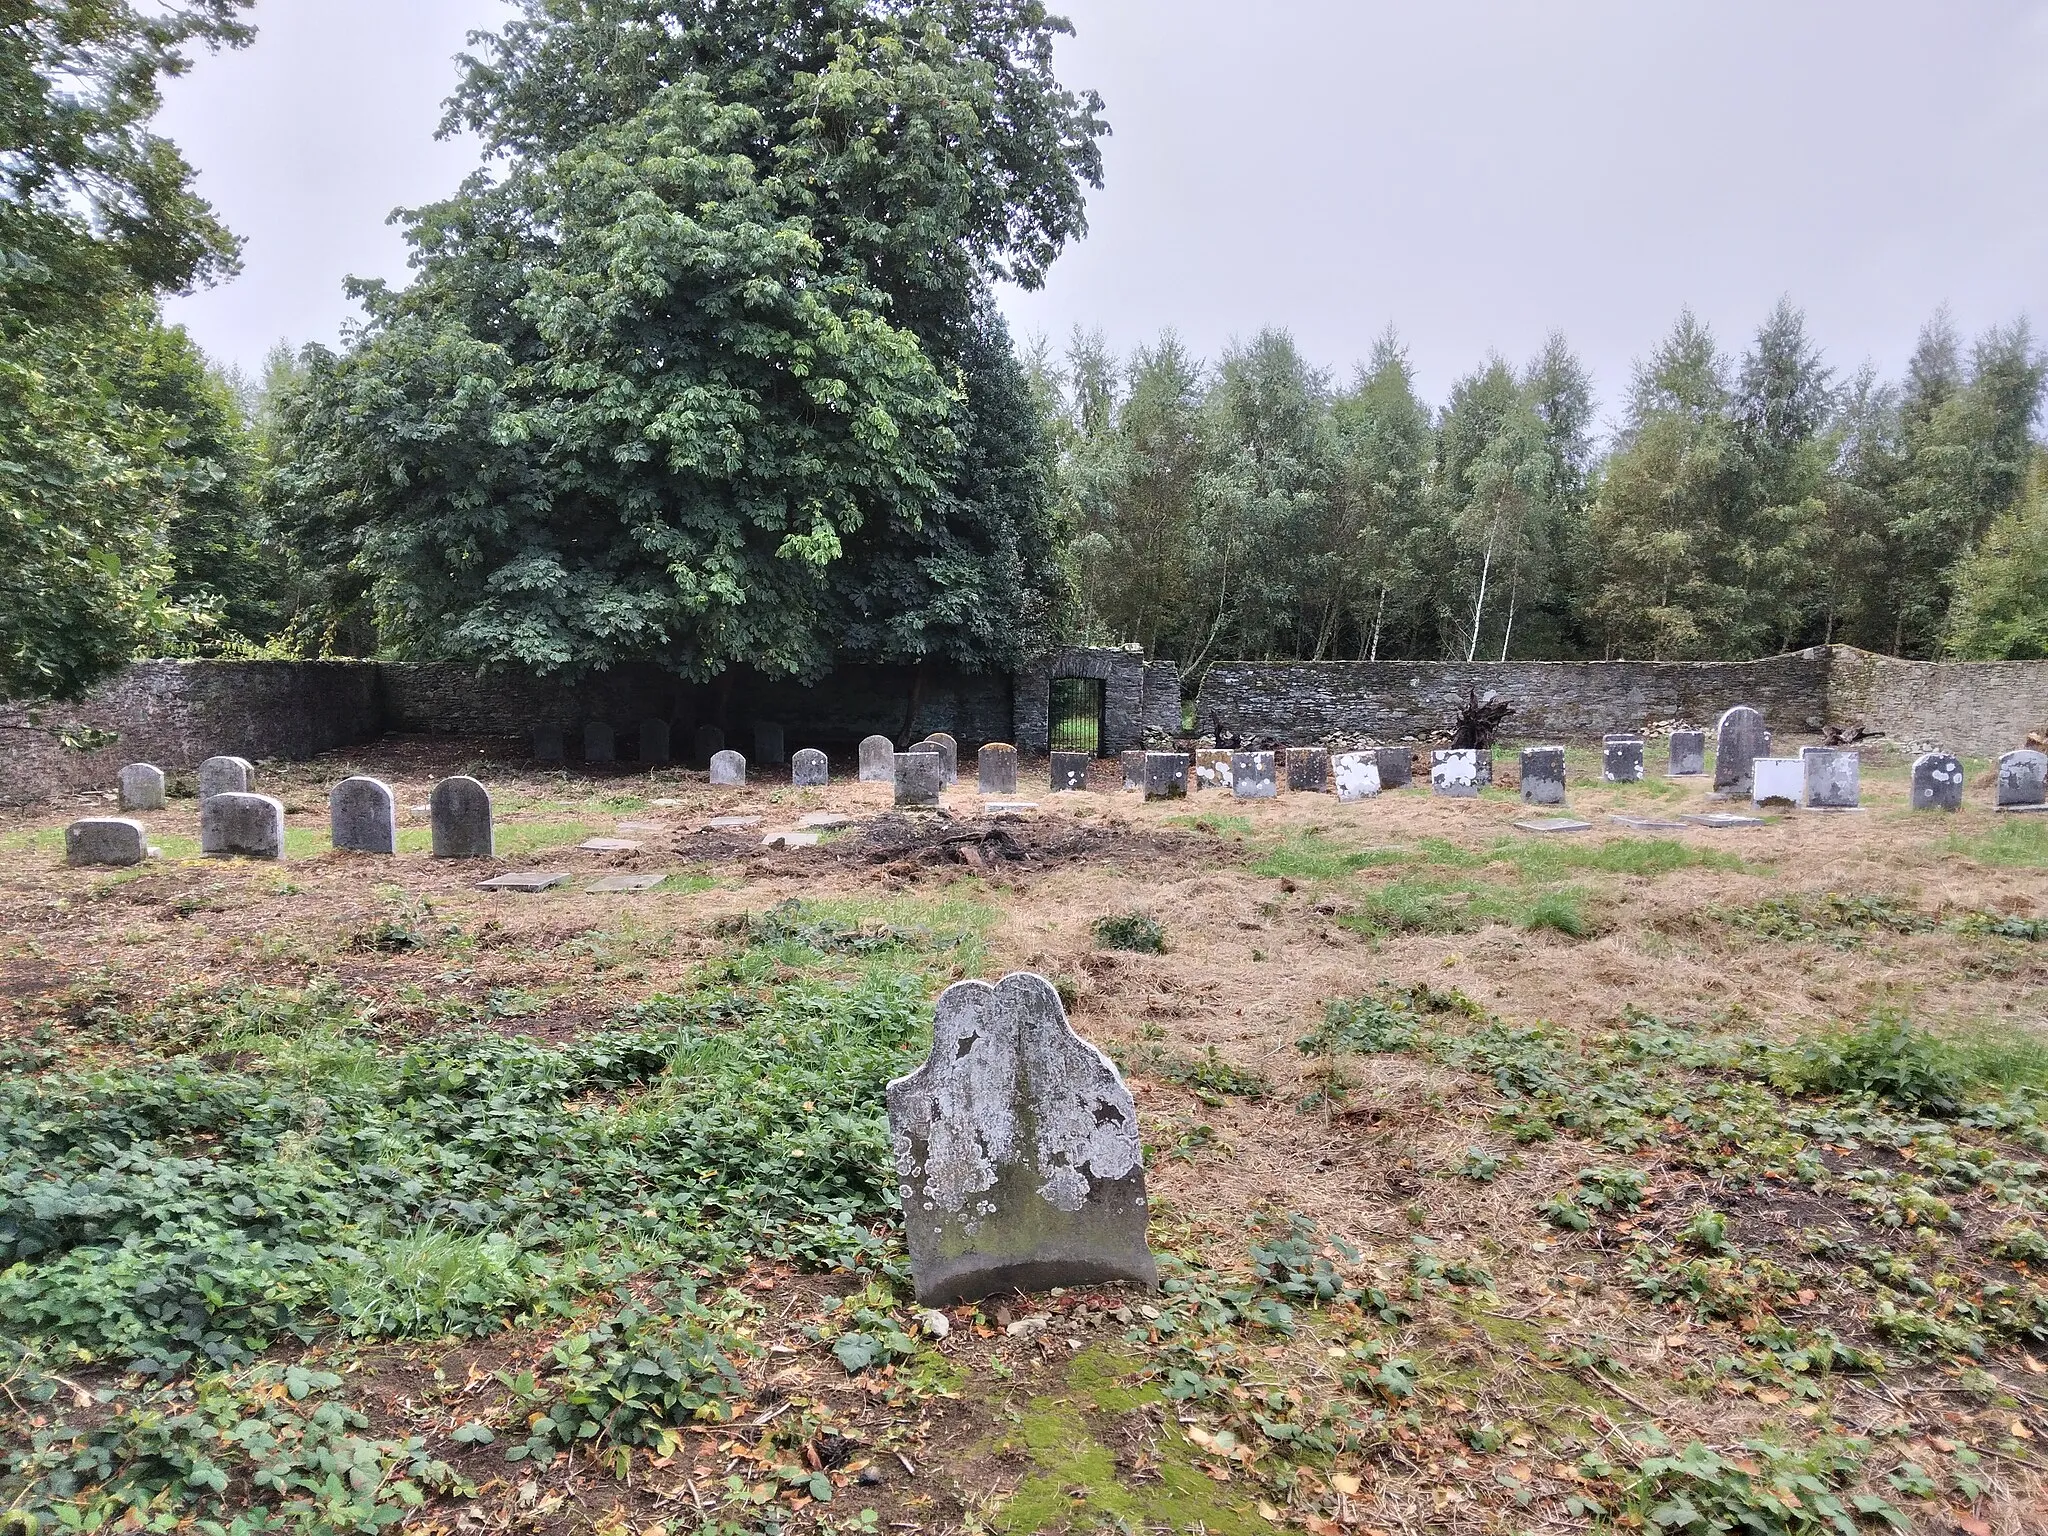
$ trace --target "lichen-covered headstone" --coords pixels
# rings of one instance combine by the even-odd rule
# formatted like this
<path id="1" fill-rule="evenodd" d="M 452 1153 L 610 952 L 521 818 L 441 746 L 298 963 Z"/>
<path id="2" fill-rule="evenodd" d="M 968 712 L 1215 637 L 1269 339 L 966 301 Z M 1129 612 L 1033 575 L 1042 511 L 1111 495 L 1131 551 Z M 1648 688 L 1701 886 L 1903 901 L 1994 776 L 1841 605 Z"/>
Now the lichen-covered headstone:
<path id="1" fill-rule="evenodd" d="M 150 764 L 138 763 L 124 766 L 119 775 L 119 806 L 123 811 L 162 810 L 166 802 L 166 780 L 162 769 Z"/>
<path id="2" fill-rule="evenodd" d="M 665 766 L 671 761 L 671 728 L 667 720 L 650 718 L 640 721 L 637 736 L 638 760 L 641 766 L 654 767 Z"/>
<path id="3" fill-rule="evenodd" d="M 754 760 L 765 766 L 783 766 L 787 761 L 784 727 L 777 722 L 757 721 L 753 726 L 756 750 Z"/>
<path id="4" fill-rule="evenodd" d="M 894 802 L 897 807 L 935 807 L 939 805 L 945 782 L 943 758 L 936 752 L 914 750 L 896 755 L 893 768 Z"/>
<path id="5" fill-rule="evenodd" d="M 491 798 L 486 787 L 472 777 L 457 776 L 437 782 L 429 798 L 429 811 L 433 857 L 439 859 L 487 859 L 496 856 Z"/>
<path id="6" fill-rule="evenodd" d="M 1049 773 L 1050 788 L 1055 794 L 1087 791 L 1091 756 L 1086 752 L 1054 752 L 1050 754 Z"/>
<path id="7" fill-rule="evenodd" d="M 532 749 L 534 760 L 540 765 L 562 765 L 566 759 L 565 736 L 561 727 L 545 726 L 534 729 Z"/>
<path id="8" fill-rule="evenodd" d="M 1142 787 L 1146 801 L 1181 799 L 1187 795 L 1190 759 L 1182 754 L 1170 752 L 1146 752 L 1143 772 Z"/>
<path id="9" fill-rule="evenodd" d="M 1388 790 L 1407 787 L 1413 782 L 1413 755 L 1407 747 L 1377 749 L 1375 756 L 1383 790 Z"/>
<path id="10" fill-rule="evenodd" d="M 1769 736 L 1760 713 L 1746 706 L 1736 706 L 1722 715 L 1717 731 L 1714 789 L 1716 793 L 1737 797 L 1750 797 L 1754 786 L 1753 765 L 1756 759 L 1769 752 Z"/>
<path id="11" fill-rule="evenodd" d="M 710 761 L 709 774 L 710 784 L 715 787 L 743 787 L 747 780 L 747 759 L 737 751 L 726 750 L 714 754 Z"/>
<path id="12" fill-rule="evenodd" d="M 886 736 L 871 735 L 860 743 L 858 779 L 864 783 L 893 783 L 896 752 L 893 742 Z"/>
<path id="13" fill-rule="evenodd" d="M 1809 808 L 1825 810 L 1856 809 L 1860 804 L 1860 756 L 1854 751 L 1818 747 L 1802 749 L 1800 759 L 1803 766 L 1805 803 Z"/>
<path id="14" fill-rule="evenodd" d="M 1327 792 L 1329 781 L 1329 753 L 1325 748 L 1287 748 L 1285 762 L 1288 789 L 1292 793 L 1321 794 Z"/>
<path id="15" fill-rule="evenodd" d="M 1697 730 L 1677 730 L 1672 733 L 1669 746 L 1669 775 L 1675 777 L 1703 775 L 1705 770 L 1706 732 Z"/>
<path id="16" fill-rule="evenodd" d="M 203 802 L 218 794 L 231 793 L 245 794 L 251 791 L 254 781 L 253 765 L 245 759 L 235 756 L 216 756 L 203 761 L 198 771 L 199 798 Z"/>
<path id="17" fill-rule="evenodd" d="M 980 749 L 977 759 L 977 786 L 982 795 L 1013 795 L 1017 792 L 1018 758 L 1017 749 L 1012 745 L 1000 743 L 988 743 Z"/>
<path id="18" fill-rule="evenodd" d="M 1520 760 L 1521 796 L 1525 803 L 1540 805 L 1562 805 L 1566 797 L 1566 756 L 1564 747 L 1539 747 L 1523 750 Z"/>
<path id="19" fill-rule="evenodd" d="M 725 738 L 722 729 L 714 725 L 703 725 L 694 732 L 692 763 L 708 768 L 712 758 L 725 749 Z"/>
<path id="20" fill-rule="evenodd" d="M 930 734 L 920 745 L 935 747 L 941 755 L 945 769 L 945 782 L 950 785 L 958 782 L 958 742 L 952 735 L 944 732 L 936 732 Z"/>
<path id="21" fill-rule="evenodd" d="M 1148 753 L 1143 748 L 1123 752 L 1120 757 L 1123 789 L 1141 791 L 1145 790 Z"/>
<path id="22" fill-rule="evenodd" d="M 1269 751 L 1236 751 L 1231 755 L 1232 793 L 1238 799 L 1274 799 L 1278 792 L 1278 773 L 1276 755 Z"/>
<path id="23" fill-rule="evenodd" d="M 1378 796 L 1383 789 L 1376 754 L 1361 752 L 1336 754 L 1332 759 L 1332 773 L 1340 803 L 1353 803 Z"/>
<path id="24" fill-rule="evenodd" d="M 1432 751 L 1431 776 L 1432 790 L 1436 795 L 1457 798 L 1474 798 L 1480 793 L 1479 752 L 1468 749 L 1447 749 Z"/>
<path id="25" fill-rule="evenodd" d="M 2000 810 L 2023 809 L 2048 804 L 2048 756 L 2038 751 L 2023 750 L 2005 754 L 1999 760 L 1997 772 L 1996 808 Z"/>
<path id="26" fill-rule="evenodd" d="M 830 777 L 829 760 L 823 751 L 813 748 L 800 749 L 792 756 L 792 786 L 802 788 L 818 788 L 828 786 Z"/>
<path id="27" fill-rule="evenodd" d="M 1156 1263 L 1145 1241 L 1148 1204 L 1136 1106 L 1112 1061 L 1071 1029 L 1054 987 L 1042 977 L 1019 972 L 997 983 L 958 982 L 937 1003 L 931 1055 L 916 1071 L 887 1085 L 886 1097 L 914 1288 L 920 1302 L 941 1307 L 1005 1293 L 1127 1282 L 1151 1288 L 1157 1284 Z"/>
<path id="28" fill-rule="evenodd" d="M 388 785 L 374 777 L 358 776 L 340 781 L 330 792 L 330 819 L 331 845 L 336 849 L 391 856 L 397 852 L 396 807 L 394 794 Z"/>
<path id="29" fill-rule="evenodd" d="M 1217 749 L 1199 749 L 1195 754 L 1191 788 L 1195 790 L 1209 789 L 1228 790 L 1232 784 L 1232 751 Z"/>
<path id="30" fill-rule="evenodd" d="M 588 722 L 583 729 L 583 755 L 585 763 L 591 765 L 608 765 L 616 762 L 616 734 L 612 726 L 605 722 Z"/>
<path id="31" fill-rule="evenodd" d="M 1796 808 L 1802 803 L 1806 784 L 1804 763 L 1798 758 L 1756 757 L 1751 764 L 1751 799 L 1758 806 L 1776 805 Z"/>
<path id="32" fill-rule="evenodd" d="M 1942 753 L 1928 753 L 1917 758 L 1913 766 L 1911 782 L 1911 808 L 1915 811 L 1961 812 L 1964 800 L 1965 774 L 1961 762 L 1953 755 Z"/>
<path id="33" fill-rule="evenodd" d="M 147 831 L 141 822 L 125 818 L 89 818 L 72 823 L 65 829 L 66 863 L 72 866 L 107 866 L 126 867 L 143 863 L 148 858 Z"/>
<path id="34" fill-rule="evenodd" d="M 282 860 L 285 856 L 285 813 L 283 803 L 274 797 L 245 793 L 223 792 L 203 800 L 200 810 L 200 843 L 202 855 L 213 857 L 245 857 L 264 860 Z"/>
<path id="35" fill-rule="evenodd" d="M 1645 775 L 1646 742 L 1642 737 L 1610 736 L 1605 739 L 1603 757 L 1603 779 L 1610 783 L 1640 783 Z"/>

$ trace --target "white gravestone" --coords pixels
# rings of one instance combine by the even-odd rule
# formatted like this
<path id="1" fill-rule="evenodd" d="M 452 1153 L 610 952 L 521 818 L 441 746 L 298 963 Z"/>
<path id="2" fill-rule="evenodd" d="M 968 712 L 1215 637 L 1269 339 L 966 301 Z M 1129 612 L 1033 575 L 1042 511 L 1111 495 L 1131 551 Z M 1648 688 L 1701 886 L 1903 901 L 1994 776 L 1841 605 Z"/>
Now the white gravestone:
<path id="1" fill-rule="evenodd" d="M 1377 756 L 1372 753 L 1345 753 L 1335 755 L 1332 760 L 1332 773 L 1340 803 L 1351 803 L 1378 796 L 1381 792 L 1381 781 Z"/>
<path id="2" fill-rule="evenodd" d="M 250 793 L 254 783 L 254 767 L 245 759 L 234 756 L 216 756 L 203 762 L 198 771 L 199 798 L 202 802 L 219 793 Z"/>
<path id="3" fill-rule="evenodd" d="M 1479 752 L 1469 749 L 1449 749 L 1432 751 L 1431 778 L 1432 792 L 1440 796 L 1459 798 L 1478 797 L 1480 777 Z"/>
<path id="4" fill-rule="evenodd" d="M 1276 754 L 1269 751 L 1235 751 L 1231 759 L 1231 779 L 1233 795 L 1240 799 L 1275 799 L 1278 792 L 1278 774 Z"/>
<path id="5" fill-rule="evenodd" d="M 865 783 L 892 783 L 894 778 L 895 750 L 890 738 L 873 734 L 860 743 L 858 781 Z"/>
<path id="6" fill-rule="evenodd" d="M 741 754 L 731 749 L 714 754 L 710 762 L 709 779 L 713 787 L 744 787 L 747 779 L 747 759 Z"/>
<path id="7" fill-rule="evenodd" d="M 1806 786 L 1805 767 L 1802 759 L 1758 757 L 1752 760 L 1752 802 L 1758 805 L 1783 804 L 1796 807 L 1802 804 Z"/>

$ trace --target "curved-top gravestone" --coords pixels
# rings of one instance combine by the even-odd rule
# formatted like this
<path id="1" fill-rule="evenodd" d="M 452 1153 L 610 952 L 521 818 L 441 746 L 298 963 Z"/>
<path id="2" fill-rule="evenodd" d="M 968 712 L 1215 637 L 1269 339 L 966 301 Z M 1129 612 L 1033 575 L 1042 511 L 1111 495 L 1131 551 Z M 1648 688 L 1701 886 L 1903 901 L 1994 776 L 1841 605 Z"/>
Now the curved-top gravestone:
<path id="1" fill-rule="evenodd" d="M 358 776 L 343 780 L 330 791 L 331 844 L 336 849 L 383 855 L 396 854 L 396 801 L 390 786 L 372 777 Z"/>
<path id="2" fill-rule="evenodd" d="M 767 721 L 756 721 L 753 726 L 755 745 L 754 760 L 764 766 L 782 766 L 787 760 L 784 727 L 779 723 Z"/>
<path id="3" fill-rule="evenodd" d="M 1999 760 L 1997 771 L 1996 807 L 2000 811 L 2025 810 L 2048 804 L 2048 756 L 2038 751 L 2023 750 L 2005 754 Z"/>
<path id="4" fill-rule="evenodd" d="M 791 759 L 793 787 L 826 787 L 829 782 L 829 760 L 823 751 L 813 748 L 805 748 L 795 753 Z"/>
<path id="5" fill-rule="evenodd" d="M 671 754 L 671 728 L 666 720 L 650 718 L 640 722 L 637 742 L 639 763 L 644 766 L 664 766 L 669 763 Z"/>
<path id="6" fill-rule="evenodd" d="M 945 782 L 950 786 L 958 781 L 958 742 L 952 735 L 944 732 L 933 732 L 919 746 L 933 746 L 937 748 L 944 762 Z"/>
<path id="7" fill-rule="evenodd" d="M 723 730 L 714 725 L 699 726 L 694 734 L 693 747 L 693 762 L 708 768 L 712 758 L 726 747 Z"/>
<path id="8" fill-rule="evenodd" d="M 987 743 L 980 748 L 977 759 L 977 787 L 982 795 L 1014 795 L 1017 791 L 1018 753 L 1014 746 L 1002 743 Z"/>
<path id="9" fill-rule="evenodd" d="M 591 722 L 586 724 L 583 734 L 584 758 L 586 764 L 599 765 L 615 763 L 616 759 L 616 735 L 612 726 L 605 722 Z"/>
<path id="10" fill-rule="evenodd" d="M 895 748 L 889 737 L 873 735 L 860 742 L 858 781 L 865 783 L 893 783 L 895 763 Z"/>
<path id="11" fill-rule="evenodd" d="M 166 779 L 162 770 L 151 764 L 138 763 L 124 766 L 119 774 L 119 807 L 124 811 L 165 809 L 166 800 Z"/>
<path id="12" fill-rule="evenodd" d="M 931 1056 L 914 1072 L 887 1085 L 886 1097 L 915 1292 L 926 1305 L 949 1305 L 1007 1292 L 1125 1282 L 1155 1287 L 1157 1266 L 1146 1242 L 1147 1200 L 1142 1150 L 1134 1101 L 1111 1060 L 1072 1031 L 1053 985 L 1040 976 L 1018 972 L 995 985 L 971 980 L 950 986 L 937 1002 Z"/>
<path id="13" fill-rule="evenodd" d="M 285 856 L 285 809 L 280 799 L 251 793 L 223 792 L 204 799 L 200 809 L 200 842 L 202 855 L 210 857 L 245 857 L 268 860 L 282 860 Z"/>
<path id="14" fill-rule="evenodd" d="M 435 784 L 429 802 L 433 857 L 439 859 L 487 859 L 495 856 L 492 804 L 488 790 L 474 778 L 458 775 Z"/>
<path id="15" fill-rule="evenodd" d="M 1714 786 L 1715 793 L 1735 797 L 1750 797 L 1754 786 L 1754 761 L 1769 752 L 1770 739 L 1761 714 L 1748 706 L 1736 706 L 1722 716 L 1717 729 Z"/>
<path id="16" fill-rule="evenodd" d="M 710 783 L 715 787 L 742 787 L 746 784 L 747 768 L 747 759 L 737 751 L 727 750 L 715 753 L 711 759 L 709 773 Z"/>
<path id="17" fill-rule="evenodd" d="M 254 782 L 254 766 L 245 759 L 234 756 L 215 756 L 201 763 L 198 773 L 199 797 L 202 803 L 216 795 L 228 793 L 244 794 L 251 792 Z"/>
<path id="18" fill-rule="evenodd" d="M 1914 811 L 1960 812 L 1963 806 L 1965 779 L 1963 764 L 1951 754 L 1930 753 L 1918 757 L 1913 766 L 1911 784 L 1911 806 Z"/>

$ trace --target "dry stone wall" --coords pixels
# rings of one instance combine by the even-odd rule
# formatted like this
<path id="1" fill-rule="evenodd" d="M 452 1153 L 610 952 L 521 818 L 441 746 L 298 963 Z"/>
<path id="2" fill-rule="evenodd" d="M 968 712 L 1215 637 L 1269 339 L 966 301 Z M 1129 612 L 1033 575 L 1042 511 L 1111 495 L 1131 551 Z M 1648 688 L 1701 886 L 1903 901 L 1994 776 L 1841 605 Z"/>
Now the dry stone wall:
<path id="1" fill-rule="evenodd" d="M 1901 752 L 1938 751 L 1993 758 L 2021 746 L 2030 732 L 2048 736 L 2048 661 L 1965 663 L 1926 663 L 1905 661 L 1838 646 L 1834 651 L 1829 681 L 1830 724 L 1858 724 L 1882 732 Z"/>

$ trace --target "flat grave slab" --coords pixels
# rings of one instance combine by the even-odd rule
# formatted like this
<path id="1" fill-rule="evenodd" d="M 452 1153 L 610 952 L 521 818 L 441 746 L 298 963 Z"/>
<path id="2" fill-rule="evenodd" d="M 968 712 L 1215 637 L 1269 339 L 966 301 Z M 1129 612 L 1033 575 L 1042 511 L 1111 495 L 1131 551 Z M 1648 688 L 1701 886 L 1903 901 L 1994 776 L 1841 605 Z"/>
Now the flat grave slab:
<path id="1" fill-rule="evenodd" d="M 1692 824 L 1684 820 L 1671 820 L 1620 815 L 1610 815 L 1608 819 L 1613 822 L 1637 830 L 1685 830 Z"/>
<path id="2" fill-rule="evenodd" d="M 822 840 L 823 833 L 802 831 L 780 831 L 770 833 L 763 837 L 762 846 L 772 848 L 795 849 L 819 846 Z"/>
<path id="3" fill-rule="evenodd" d="M 1724 813 L 1687 814 L 1683 819 L 1691 825 L 1711 829 L 1725 829 L 1766 826 L 1765 818 Z"/>
<path id="4" fill-rule="evenodd" d="M 628 853 L 641 851 L 644 845 L 637 841 L 615 838 L 592 838 L 578 845 L 581 851 L 612 853 Z"/>
<path id="5" fill-rule="evenodd" d="M 564 884 L 572 879 L 572 874 L 566 872 L 518 872 L 508 873 L 479 883 L 478 889 L 513 891 L 531 893 L 544 891 Z"/>
<path id="6" fill-rule="evenodd" d="M 856 819 L 849 815 L 822 812 L 809 814 L 800 818 L 796 824 L 799 830 L 828 831 L 842 829 L 853 825 Z"/>
<path id="7" fill-rule="evenodd" d="M 2039 814 L 2048 813 L 2048 804 L 2026 804 L 2020 805 L 1999 806 L 1995 808 L 1998 814 Z"/>
<path id="8" fill-rule="evenodd" d="M 592 894 L 637 893 L 651 890 L 663 883 L 668 877 L 664 874 L 646 875 L 620 875 L 603 877 L 586 886 L 585 891 Z"/>
<path id="9" fill-rule="evenodd" d="M 1513 824 L 1518 830 L 1541 835 L 1581 832 L 1591 830 L 1593 824 L 1570 818 L 1544 818 L 1525 821 L 1518 821 Z"/>
<path id="10" fill-rule="evenodd" d="M 636 822 L 620 822 L 617 830 L 623 834 L 658 834 L 668 831 L 667 827 L 659 824 Z"/>
<path id="11" fill-rule="evenodd" d="M 727 831 L 751 829 L 762 825 L 762 817 L 714 817 L 704 824 L 703 830 L 712 831 Z"/>
<path id="12" fill-rule="evenodd" d="M 990 815 L 1020 814 L 1038 810 L 1038 802 L 1020 801 L 989 801 L 984 808 Z"/>

